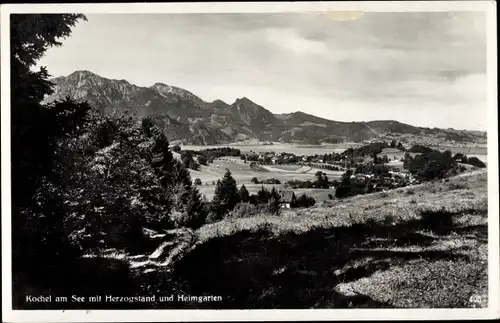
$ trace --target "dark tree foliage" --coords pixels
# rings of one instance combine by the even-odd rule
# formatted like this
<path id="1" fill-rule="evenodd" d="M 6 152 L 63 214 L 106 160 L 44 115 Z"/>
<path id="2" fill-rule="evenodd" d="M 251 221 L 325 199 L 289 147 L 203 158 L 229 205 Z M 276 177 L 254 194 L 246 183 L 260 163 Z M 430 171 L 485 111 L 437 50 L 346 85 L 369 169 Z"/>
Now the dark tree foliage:
<path id="1" fill-rule="evenodd" d="M 56 255 L 64 257 L 65 239 L 62 229 L 63 213 L 60 196 L 54 191 L 47 191 L 43 200 L 39 204 L 34 196 L 39 189 L 53 181 L 54 162 L 60 140 L 79 132 L 90 107 L 84 103 L 76 103 L 68 99 L 47 105 L 41 103 L 45 95 L 50 95 L 53 91 L 48 72 L 43 66 L 38 72 L 32 69 L 48 48 L 61 45 L 60 40 L 70 35 L 71 29 L 79 20 L 86 18 L 82 15 L 71 14 L 65 15 L 22 15 L 16 14 L 10 16 L 11 40 L 11 125 L 12 209 L 13 257 L 14 266 L 20 261 L 26 262 L 38 257 L 50 262 L 49 258 Z"/>
<path id="2" fill-rule="evenodd" d="M 185 225 L 192 228 L 198 228 L 205 224 L 208 214 L 207 206 L 203 201 L 200 193 L 197 188 L 191 188 L 190 196 L 186 204 L 186 208 L 187 218 Z"/>
<path id="3" fill-rule="evenodd" d="M 268 212 L 272 214 L 279 214 L 281 209 L 281 196 L 274 186 L 270 192 L 268 200 Z"/>
<path id="4" fill-rule="evenodd" d="M 319 171 L 315 174 L 317 179 L 316 180 L 314 184 L 316 188 L 322 188 L 326 189 L 329 188 L 330 184 L 327 176 L 326 173 L 324 173 Z"/>
<path id="5" fill-rule="evenodd" d="M 346 150 L 341 154 L 345 156 L 356 157 L 362 157 L 368 155 L 373 156 L 377 154 L 381 153 L 384 148 L 389 148 L 389 144 L 385 142 L 376 142 L 357 148 L 350 148 Z"/>
<path id="6" fill-rule="evenodd" d="M 40 104 L 44 97 L 52 93 L 52 83 L 48 80 L 49 76 L 47 70 L 43 67 L 38 71 L 31 70 L 49 47 L 61 45 L 60 39 L 69 36 L 72 27 L 81 19 L 86 19 L 83 15 L 17 15 L 10 16 L 11 26 L 11 135 L 12 181 L 12 189 L 13 207 L 20 207 L 29 205 L 32 201 L 32 195 L 41 184 L 41 180 L 51 174 L 53 163 L 53 158 L 59 138 L 70 135 L 79 129 L 89 107 L 85 104 L 77 104 L 68 99 L 62 102 L 46 105 Z"/>
<path id="7" fill-rule="evenodd" d="M 352 172 L 353 171 L 349 170 L 343 174 L 342 179 L 338 186 L 337 187 L 335 192 L 335 196 L 338 198 L 342 198 L 347 197 L 353 195 L 353 185 L 352 185 L 350 177 L 352 176 Z"/>
<path id="8" fill-rule="evenodd" d="M 199 155 L 197 159 L 199 164 L 204 166 L 208 165 L 208 158 L 204 155 Z"/>
<path id="9" fill-rule="evenodd" d="M 423 180 L 429 180 L 443 178 L 448 175 L 450 171 L 456 170 L 457 166 L 456 161 L 452 157 L 449 151 L 442 152 L 436 151 L 431 151 L 433 152 L 419 154 L 409 161 L 405 163 L 405 168 L 416 177 Z"/>
<path id="10" fill-rule="evenodd" d="M 250 196 L 249 192 L 245 186 L 246 185 L 242 185 L 240 188 L 239 193 L 241 202 L 246 203 L 250 201 Z"/>
<path id="11" fill-rule="evenodd" d="M 486 166 L 486 164 L 478 158 L 476 157 L 468 157 L 466 161 L 466 163 L 480 168 L 485 168 Z"/>
<path id="12" fill-rule="evenodd" d="M 413 146 L 407 151 L 414 153 L 430 153 L 434 151 L 433 149 L 426 146 L 420 145 L 419 146 L 418 144 Z"/>
<path id="13" fill-rule="evenodd" d="M 233 210 L 236 204 L 240 202 L 240 197 L 236 182 L 229 170 L 227 170 L 222 180 L 218 181 L 216 186 L 214 198 L 212 202 L 214 212 L 220 215 L 225 214 Z"/>
<path id="14" fill-rule="evenodd" d="M 296 203 L 292 203 L 294 204 L 290 207 L 307 208 L 315 205 L 316 202 L 314 198 L 310 196 L 307 196 L 304 192 L 302 195 L 297 198 Z"/>
<path id="15" fill-rule="evenodd" d="M 153 118 L 148 116 L 142 119 L 141 122 L 142 129 L 144 133 L 147 137 L 151 137 L 152 135 L 152 134 L 151 130 L 155 124 Z"/>

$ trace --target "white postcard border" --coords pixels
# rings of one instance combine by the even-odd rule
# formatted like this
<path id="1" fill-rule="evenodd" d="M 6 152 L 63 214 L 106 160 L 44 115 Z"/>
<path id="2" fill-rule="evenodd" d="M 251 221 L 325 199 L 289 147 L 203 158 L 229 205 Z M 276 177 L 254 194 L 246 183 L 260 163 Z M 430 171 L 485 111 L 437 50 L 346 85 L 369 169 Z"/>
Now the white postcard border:
<path id="1" fill-rule="evenodd" d="M 1 88 L 2 192 L 2 298 L 3 322 L 89 322 L 100 321 L 104 322 L 121 321 L 125 322 L 144 321 L 154 322 L 159 321 L 252 321 L 309 320 L 352 320 L 365 319 L 386 320 L 407 319 L 411 320 L 440 319 L 484 319 L 500 317 L 499 276 L 499 261 L 498 146 L 497 76 L 496 5 L 494 1 L 376 1 L 372 2 L 316 2 L 222 3 L 188 3 L 152 4 L 138 3 L 116 4 L 37 4 L 1 5 Z M 405 12 L 432 11 L 481 11 L 486 13 L 487 46 L 488 108 L 488 178 L 489 242 L 488 246 L 489 258 L 489 307 L 485 309 L 389 309 L 275 310 L 25 310 L 12 311 L 11 261 L 10 160 L 10 100 L 9 13 L 80 13 L 89 14 L 104 13 L 109 14 L 138 13 L 249 13 L 335 11 Z"/>

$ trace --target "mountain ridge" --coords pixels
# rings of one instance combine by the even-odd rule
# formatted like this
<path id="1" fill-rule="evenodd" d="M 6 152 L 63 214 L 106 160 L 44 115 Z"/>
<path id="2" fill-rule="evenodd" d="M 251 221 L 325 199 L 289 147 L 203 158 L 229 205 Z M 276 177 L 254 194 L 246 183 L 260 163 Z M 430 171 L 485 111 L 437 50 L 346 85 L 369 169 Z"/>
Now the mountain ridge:
<path id="1" fill-rule="evenodd" d="M 479 132 L 418 127 L 392 120 L 359 121 L 355 122 L 329 120 L 300 111 L 279 114 L 275 114 L 245 96 L 239 97 L 231 105 L 219 99 L 209 102 L 205 101 L 188 90 L 161 82 L 156 82 L 148 87 L 137 86 L 123 79 L 121 80 L 106 78 L 87 70 L 77 70 L 66 76 L 61 76 L 50 79 L 55 84 L 54 93 L 46 98 L 46 102 L 62 99 L 67 96 L 78 101 L 87 101 L 94 107 L 103 113 L 108 113 L 118 110 L 128 111 L 139 117 L 151 116 L 159 126 L 163 127 L 170 140 L 188 144 L 221 144 L 252 139 L 281 142 L 314 144 L 323 143 L 358 142 L 380 139 L 389 136 L 395 137 L 407 135 L 432 136 L 462 142 L 474 142 L 486 135 Z"/>

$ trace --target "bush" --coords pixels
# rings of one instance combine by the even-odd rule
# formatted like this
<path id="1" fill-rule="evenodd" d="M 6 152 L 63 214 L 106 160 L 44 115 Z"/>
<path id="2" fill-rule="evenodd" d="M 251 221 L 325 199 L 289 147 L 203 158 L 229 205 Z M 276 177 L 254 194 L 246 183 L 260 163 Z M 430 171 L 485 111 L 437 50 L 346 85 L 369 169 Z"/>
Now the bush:
<path id="1" fill-rule="evenodd" d="M 291 207 L 294 208 L 307 208 L 315 205 L 316 202 L 314 198 L 310 196 L 308 196 L 304 193 L 296 199 L 296 202 L 291 204 Z"/>
<path id="2" fill-rule="evenodd" d="M 453 214 L 447 211 L 443 208 L 442 210 L 438 211 L 423 211 L 420 222 L 420 228 L 425 230 L 430 230 L 440 234 L 445 234 L 449 232 L 453 225 Z"/>
<path id="3" fill-rule="evenodd" d="M 275 178 L 268 178 L 270 179 L 266 179 L 260 182 L 260 183 L 265 184 L 281 184 L 280 180 L 279 180 Z M 254 184 L 259 184 L 257 183 L 256 183 Z"/>
<path id="4" fill-rule="evenodd" d="M 465 163 L 466 163 L 479 168 L 485 168 L 486 166 L 486 164 L 476 157 L 468 157 Z"/>
<path id="5" fill-rule="evenodd" d="M 442 153 L 438 151 L 433 151 L 431 152 L 417 155 L 412 159 L 404 163 L 409 172 L 419 179 L 425 180 L 440 179 L 445 177 L 458 168 L 456 162 L 451 156 L 451 154 L 448 150 Z"/>
<path id="6" fill-rule="evenodd" d="M 271 213 L 270 212 L 270 210 L 267 204 L 259 204 L 255 205 L 250 203 L 240 203 L 235 206 L 235 207 L 228 215 L 228 217 L 235 218 L 246 218 L 255 216 L 263 214 L 263 215 Z"/>
<path id="7" fill-rule="evenodd" d="M 197 159 L 197 160 L 200 165 L 204 165 L 204 166 L 208 165 L 208 158 L 204 155 L 199 155 Z"/>

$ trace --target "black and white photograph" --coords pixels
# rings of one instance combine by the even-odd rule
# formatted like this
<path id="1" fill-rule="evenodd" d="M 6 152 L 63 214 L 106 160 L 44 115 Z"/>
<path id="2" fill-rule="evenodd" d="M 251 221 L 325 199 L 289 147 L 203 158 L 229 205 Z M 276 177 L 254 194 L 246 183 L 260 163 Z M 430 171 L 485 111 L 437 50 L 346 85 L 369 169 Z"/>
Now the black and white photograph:
<path id="1" fill-rule="evenodd" d="M 3 306 L 15 322 L 15 313 L 29 313 L 33 323 L 47 313 L 70 313 L 74 310 L 114 310 L 125 321 L 129 310 L 247 310 L 350 310 L 354 317 L 359 309 L 384 310 L 461 309 L 492 318 L 498 314 L 498 138 L 496 87 L 496 4 L 478 0 L 472 5 L 435 1 L 412 6 L 361 4 L 309 3 L 245 4 L 165 4 L 156 11 L 149 4 L 83 5 L 2 5 L 2 228 L 3 244 Z"/>

